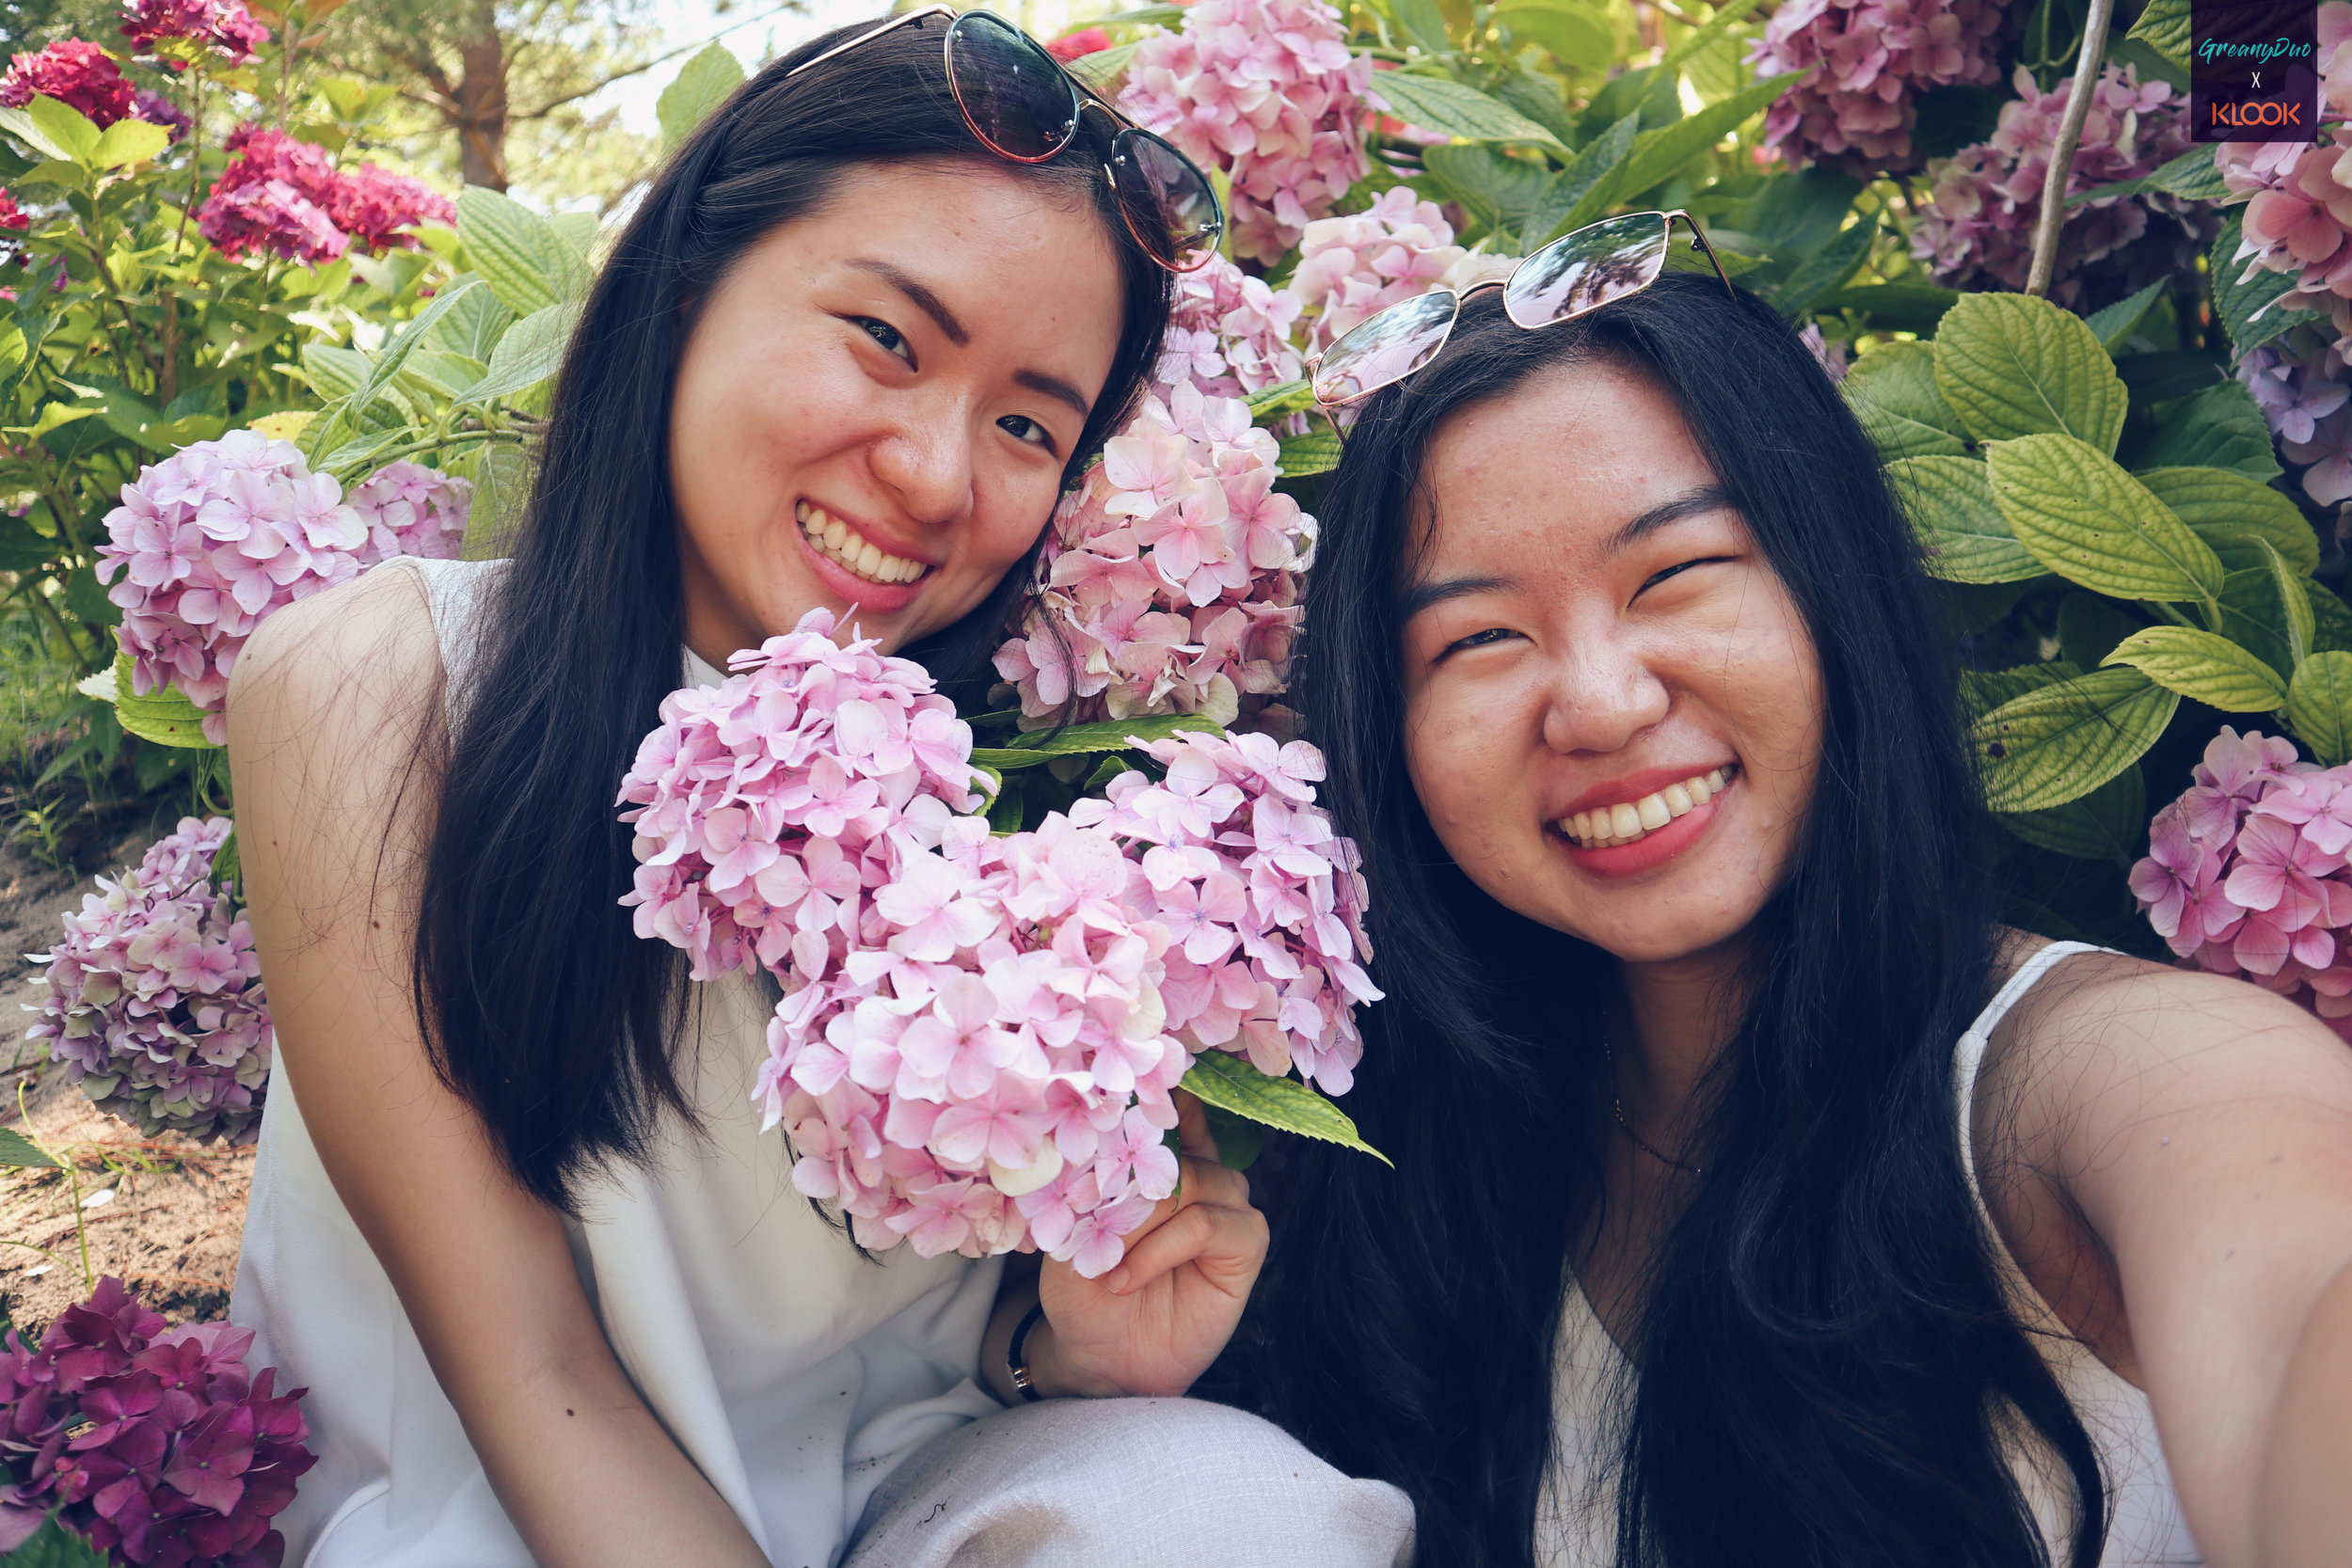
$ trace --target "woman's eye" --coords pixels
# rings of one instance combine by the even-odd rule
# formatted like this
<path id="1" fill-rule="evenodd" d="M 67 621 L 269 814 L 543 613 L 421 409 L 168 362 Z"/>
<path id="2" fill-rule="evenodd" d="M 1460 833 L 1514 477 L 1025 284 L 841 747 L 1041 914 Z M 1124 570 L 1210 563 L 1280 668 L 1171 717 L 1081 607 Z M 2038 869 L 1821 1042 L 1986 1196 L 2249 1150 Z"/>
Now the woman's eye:
<path id="1" fill-rule="evenodd" d="M 1449 646 L 1449 652 L 1491 645 L 1518 635 L 1505 628 L 1494 627 L 1477 632 L 1455 641 Z"/>
<path id="2" fill-rule="evenodd" d="M 1700 558 L 1677 563 L 1655 574 L 1645 581 L 1636 595 L 1694 567 L 1731 559 L 1726 557 Z"/>
<path id="3" fill-rule="evenodd" d="M 999 427 L 1014 436 L 1018 440 L 1038 446 L 1049 451 L 1054 450 L 1054 443 L 1051 434 L 1038 421 L 1025 416 L 1013 415 L 1002 418 L 997 422 Z"/>
<path id="4" fill-rule="evenodd" d="M 914 357 L 911 346 L 900 333 L 887 323 L 874 318 L 853 318 L 858 325 L 887 352 L 913 365 Z"/>

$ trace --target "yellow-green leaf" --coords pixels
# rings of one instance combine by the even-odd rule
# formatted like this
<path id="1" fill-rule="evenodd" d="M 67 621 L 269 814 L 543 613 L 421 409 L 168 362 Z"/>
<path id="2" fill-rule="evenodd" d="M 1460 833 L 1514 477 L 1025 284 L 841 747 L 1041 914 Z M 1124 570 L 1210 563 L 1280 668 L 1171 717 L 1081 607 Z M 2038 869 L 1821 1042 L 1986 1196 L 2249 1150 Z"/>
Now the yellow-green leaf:
<path id="1" fill-rule="evenodd" d="M 205 715 L 178 689 L 170 685 L 143 696 L 135 694 L 130 655 L 119 654 L 115 666 L 116 693 L 115 703 L 118 719 L 125 732 L 158 744 L 183 749 L 212 749 L 215 744 L 203 736 L 201 726 Z"/>
<path id="2" fill-rule="evenodd" d="M 2084 320 L 2045 300 L 2011 293 L 1967 293 L 1946 313 L 1937 330 L 1935 365 L 1939 390 L 1971 435 L 1980 442 L 2052 432 L 2069 436 L 2112 456 L 2126 412 L 2127 393 L 2107 354 Z"/>
<path id="3" fill-rule="evenodd" d="M 1178 714 L 1143 716 L 1066 726 L 1019 735 L 1001 748 L 974 748 L 971 761 L 1000 772 L 1035 766 L 1056 757 L 1124 752 L 1136 740 L 1152 741 L 1189 730 L 1222 735 L 1223 727 L 1204 716 Z"/>
<path id="4" fill-rule="evenodd" d="M 2190 0 L 2151 0 L 2128 32 L 2127 38 L 2142 41 L 2184 71 L 2190 69 L 2193 36 Z"/>
<path id="5" fill-rule="evenodd" d="M 1306 435 L 1285 438 L 1279 443 L 1278 471 L 1282 477 L 1293 478 L 1325 472 L 1337 467 L 1343 451 L 1339 436 L 1330 432 L 1311 432 Z"/>
<path id="6" fill-rule="evenodd" d="M 2316 619 L 2308 583 L 2265 539 L 2257 542 L 2285 612 L 2285 628 L 2289 648 L 2290 669 L 2299 664 L 2316 643 Z"/>
<path id="7" fill-rule="evenodd" d="M 2257 713 L 2276 710 L 2285 703 L 2288 689 L 2274 670 L 2252 653 L 2214 633 L 2175 626 L 2147 627 L 2124 639 L 2104 661 L 2106 666 L 2130 666 L 2165 689 L 2226 712 Z"/>
<path id="8" fill-rule="evenodd" d="M 2149 825 L 2143 769 L 2135 764 L 2092 792 L 2063 805 L 2041 811 L 1998 814 L 1996 818 L 2003 827 L 2026 843 L 2061 854 L 2124 866 L 2137 854 Z"/>
<path id="9" fill-rule="evenodd" d="M 688 59 L 671 84 L 662 90 L 657 102 L 657 117 L 663 132 L 663 152 L 675 151 L 707 115 L 718 107 L 746 79 L 740 61 L 722 43 L 715 40 Z"/>
<path id="10" fill-rule="evenodd" d="M 588 273 L 577 251 L 543 218 L 500 192 L 470 185 L 461 192 L 457 204 L 459 230 L 470 263 L 500 301 L 521 317 L 559 303 L 584 290 Z"/>
<path id="11" fill-rule="evenodd" d="M 169 145 L 169 131 L 164 126 L 138 119 L 124 119 L 106 128 L 93 148 L 88 160 L 93 168 L 103 171 L 153 158 Z"/>
<path id="12" fill-rule="evenodd" d="M 1553 134 L 1496 99 L 1470 87 L 1446 78 L 1385 71 L 1377 73 L 1371 89 L 1395 118 L 1421 129 L 1472 141 L 1533 142 L 1560 147 Z"/>
<path id="13" fill-rule="evenodd" d="M 21 1133 L 11 1129 L 0 1128 L 0 1167 L 62 1168 L 61 1163 Z"/>
<path id="14" fill-rule="evenodd" d="M 2017 581 L 2042 576 L 2046 569 L 2015 537 L 1995 501 L 1986 463 L 1966 457 L 1937 455 L 1899 459 L 1887 465 L 1887 477 L 1906 508 L 1926 555 L 1929 573 L 1949 581 L 1982 583 Z"/>
<path id="15" fill-rule="evenodd" d="M 1979 763 L 1988 805 L 2001 812 L 2045 810 L 2086 796 L 2136 762 L 2162 734 L 2182 699 L 2133 669 L 2114 667 L 2048 685 L 2014 698 L 1979 719 L 1970 728 L 1971 746 Z"/>
<path id="16" fill-rule="evenodd" d="M 1859 358 L 1844 382 L 1844 393 L 1884 459 L 1934 455 L 1963 455 L 1968 451 L 1963 427 L 1938 389 L 1935 373 L 1936 349 L 1930 343 L 1897 341 L 1882 345 Z"/>
<path id="17" fill-rule="evenodd" d="M 90 166 L 103 135 L 95 123 L 72 105 L 51 96 L 36 95 L 25 105 L 25 112 L 52 147 L 58 149 L 60 155 L 85 166 Z"/>
<path id="18" fill-rule="evenodd" d="M 2068 434 L 2036 434 L 1991 443 L 1986 450 L 1992 483 L 2001 511 L 2019 542 L 2049 569 L 2081 585 L 2118 597 L 2157 601 L 2213 603 L 2221 592 L 2224 570 L 2214 550 L 2145 487 L 2097 449 Z"/>
<path id="19" fill-rule="evenodd" d="M 1305 1085 L 1290 1078 L 1277 1079 L 1260 1071 L 1245 1058 L 1212 1049 L 1197 1056 L 1179 1085 L 1205 1102 L 1250 1121 L 1361 1151 L 1387 1164 L 1393 1164 L 1361 1140 L 1352 1121 L 1328 1101 Z"/>
<path id="20" fill-rule="evenodd" d="M 2289 686 L 2285 712 L 2290 726 L 2322 763 L 2332 768 L 2352 759 L 2352 652 L 2330 651 L 2312 654 L 2298 666 Z"/>
<path id="21" fill-rule="evenodd" d="M 1804 75 L 1797 72 L 1766 79 L 1670 124 L 1639 135 L 1617 188 L 1621 198 L 1629 199 L 1663 180 L 1768 107 Z"/>
<path id="22" fill-rule="evenodd" d="M 2296 504 L 2280 492 L 2245 474 L 2217 467 L 2155 468 L 2136 475 L 2141 483 L 2215 550 L 2228 571 L 2247 569 L 2265 563 L 2258 544 L 2265 541 L 2296 571 L 2308 576 L 2319 563 L 2317 535 Z"/>

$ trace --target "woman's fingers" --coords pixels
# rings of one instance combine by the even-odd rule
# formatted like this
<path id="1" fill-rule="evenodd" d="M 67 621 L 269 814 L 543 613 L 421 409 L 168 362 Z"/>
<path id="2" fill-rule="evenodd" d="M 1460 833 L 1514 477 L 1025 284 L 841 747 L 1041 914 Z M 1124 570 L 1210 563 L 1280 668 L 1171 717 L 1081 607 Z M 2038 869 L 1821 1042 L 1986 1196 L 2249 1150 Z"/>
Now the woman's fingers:
<path id="1" fill-rule="evenodd" d="M 1234 1280 L 1245 1286 L 1263 1258 L 1267 1223 L 1249 1203 L 1248 1180 L 1240 1174 L 1202 1161 L 1185 1159 L 1177 1194 L 1163 1202 L 1146 1224 L 1129 1236 L 1124 1260 L 1102 1281 L 1113 1294 L 1128 1295 L 1186 1262 L 1200 1260 L 1203 1271 L 1222 1287 Z"/>
<path id="2" fill-rule="evenodd" d="M 1178 1088 L 1171 1095 L 1179 1116 L 1178 1130 L 1180 1149 L 1183 1155 L 1215 1164 L 1220 1160 L 1220 1152 L 1207 1120 L 1204 1104 L 1190 1092 Z"/>

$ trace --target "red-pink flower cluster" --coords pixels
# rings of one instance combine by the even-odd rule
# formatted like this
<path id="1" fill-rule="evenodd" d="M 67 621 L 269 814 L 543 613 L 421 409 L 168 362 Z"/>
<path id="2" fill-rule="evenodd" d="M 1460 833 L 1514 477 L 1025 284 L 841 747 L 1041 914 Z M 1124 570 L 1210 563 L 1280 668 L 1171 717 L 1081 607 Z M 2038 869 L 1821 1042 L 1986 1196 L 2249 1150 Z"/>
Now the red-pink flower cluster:
<path id="1" fill-rule="evenodd" d="M 1928 263 L 1936 281 L 1952 287 L 2022 289 L 2027 281 L 2049 152 L 2072 92 L 2071 80 L 2046 95 L 2037 91 L 2030 72 L 2016 71 L 2017 99 L 2002 106 L 1991 141 L 1963 150 L 1936 170 L 1932 198 L 1913 233 L 1913 254 Z M 2155 191 L 2137 195 L 2099 198 L 2072 206 L 2062 227 L 2052 297 L 2071 306 L 2089 306 L 2126 295 L 2156 278 L 2194 270 L 2196 256 L 2217 226 L 2210 205 Z M 2068 187 L 2075 194 L 2145 176 L 2189 150 L 2188 99 L 2162 82 L 2140 82 L 2133 66 L 2105 69 L 2085 120 Z"/>
<path id="2" fill-rule="evenodd" d="M 1883 169 L 1903 173 L 1920 166 L 1910 138 L 1917 118 L 1916 97 L 1927 88 L 1963 84 L 1990 85 L 1997 80 L 1995 57 L 2005 21 L 2000 0 L 1789 0 L 1772 15 L 1749 56 L 1760 79 L 1804 72 L 1805 77 L 1767 110 L 1764 140 L 1797 166 L 1818 161 L 1870 177 Z"/>
<path id="3" fill-rule="evenodd" d="M 198 214 L 199 229 L 224 254 L 233 258 L 257 250 L 310 264 L 338 258 L 355 242 L 363 249 L 415 245 L 415 235 L 402 231 L 424 221 L 454 222 L 453 205 L 421 182 L 368 164 L 347 173 L 337 169 L 323 148 L 290 137 L 283 133 L 246 124 L 231 134 L 227 146 L 234 155 Z"/>
<path id="4" fill-rule="evenodd" d="M 215 744 L 225 743 L 225 693 L 239 652 L 261 621 L 282 606 L 342 582 L 392 553 L 453 554 L 451 538 L 462 539 L 469 484 L 458 479 L 417 480 L 410 465 L 394 465 L 358 488 L 348 501 L 334 478 L 311 473 L 294 445 L 243 430 L 187 447 L 141 471 L 106 519 L 110 541 L 99 549 L 98 576 L 124 614 L 119 641 L 134 660 L 133 690 L 141 696 L 173 684 L 205 715 L 204 732 Z"/>
<path id="5" fill-rule="evenodd" d="M 252 1373 L 245 1363 L 254 1334 L 221 1322 L 167 1328 L 162 1316 L 141 1306 L 120 1280 L 107 1275 L 86 1303 L 69 1307 L 31 1350 L 11 1328 L 0 1355 L 0 1461 L 12 1483 L 0 1488 L 0 1551 L 12 1551 L 39 1529 L 49 1512 L 114 1562 L 173 1568 L 277 1568 L 285 1542 L 269 1522 L 292 1502 L 298 1479 L 315 1464 L 299 1403 L 306 1390 L 276 1393 L 274 1368 Z"/>
<path id="6" fill-rule="evenodd" d="M 2292 741 L 2223 728 L 2193 772 L 2194 784 L 2151 822 L 2151 853 L 2131 869 L 2130 887 L 2152 926 L 2175 953 L 2209 971 L 2241 976 L 2299 1002 L 2352 1041 L 2352 952 L 2341 936 L 2352 922 L 2352 767 L 2326 768 L 2298 761 Z"/>
<path id="7" fill-rule="evenodd" d="M 1140 42 L 1120 104 L 1137 122 L 1164 135 L 1198 163 L 1230 172 L 1232 250 L 1245 259 L 1275 263 L 1296 243 L 1305 225 L 1327 213 L 1370 168 L 1361 133 L 1372 66 L 1348 49 L 1340 12 L 1325 0 L 1198 0 L 1186 8 L 1179 31 L 1152 33 Z"/>
<path id="8" fill-rule="evenodd" d="M 685 948 L 697 979 L 760 964 L 785 984 L 755 1099 L 794 1142 L 796 1186 L 850 1216 L 859 1242 L 879 1251 L 906 1240 L 923 1256 L 1041 1249 L 1092 1277 L 1116 1264 L 1129 1234 L 1173 1188 L 1177 1169 L 1160 1136 L 1176 1123 L 1170 1093 L 1199 1051 L 1221 1048 L 1343 1091 L 1360 1050 L 1348 1005 L 1376 996 L 1359 964 L 1362 895 L 1354 852 L 1312 803 L 1320 755 L 1264 736 L 1188 736 L 1148 747 L 1165 777 L 1131 770 L 1035 832 L 992 837 L 970 761 L 970 732 L 920 667 L 857 640 L 836 647 L 831 612 L 819 609 L 757 652 L 739 655 L 722 686 L 673 693 L 621 789 L 641 864 L 631 895 L 638 933 Z"/>
<path id="9" fill-rule="evenodd" d="M 215 857 L 232 829 L 228 817 L 206 820 L 185 818 L 118 882 L 102 878 L 78 912 L 64 916 L 64 940 L 45 956 L 47 993 L 25 1037 L 47 1041 L 50 1054 L 90 1100 L 152 1136 L 164 1131 L 246 1145 L 256 1136 L 275 1046 L 251 931 L 232 893 L 211 882 Z"/>
<path id="10" fill-rule="evenodd" d="M 1273 491 L 1279 453 L 1273 435 L 1252 426 L 1248 406 L 1238 400 L 1206 397 L 1188 380 L 1145 404 L 1057 512 L 1041 561 L 1041 590 L 1027 622 L 994 656 L 999 674 L 1015 685 L 1029 721 L 1085 720 L 1184 712 L 1231 724 L 1283 689 L 1298 610 L 1298 577 L 1311 557 L 1315 525 L 1292 498 Z"/>
<path id="11" fill-rule="evenodd" d="M 254 59 L 260 47 L 270 40 L 270 32 L 252 17 L 242 0 L 133 0 L 121 29 L 136 54 L 175 55 L 181 50 L 208 51 L 227 64 L 242 64 Z"/>
<path id="12" fill-rule="evenodd" d="M 0 106 L 24 107 L 36 96 L 48 96 L 68 103 L 103 129 L 133 114 L 135 91 L 112 57 L 99 46 L 80 40 L 66 40 L 50 44 L 36 54 L 15 54 L 5 78 L 0 78 Z"/>

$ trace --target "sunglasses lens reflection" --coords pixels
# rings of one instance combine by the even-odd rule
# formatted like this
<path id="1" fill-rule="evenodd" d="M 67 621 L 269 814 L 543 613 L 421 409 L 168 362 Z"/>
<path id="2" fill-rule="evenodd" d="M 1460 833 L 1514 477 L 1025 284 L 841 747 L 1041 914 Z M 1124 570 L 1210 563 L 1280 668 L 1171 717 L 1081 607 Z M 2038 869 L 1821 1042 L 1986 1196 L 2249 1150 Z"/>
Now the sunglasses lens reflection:
<path id="1" fill-rule="evenodd" d="M 1116 138 L 1109 166 L 1121 210 L 1137 242 L 1166 264 L 1179 271 L 1193 271 L 1213 257 L 1222 219 L 1213 187 L 1200 170 L 1165 140 L 1148 132 L 1128 129 Z"/>
<path id="2" fill-rule="evenodd" d="M 1532 255 L 1514 273 L 1503 293 L 1509 319 L 1523 328 L 1534 328 L 1581 314 L 1648 287 L 1659 277 L 1668 252 L 1671 219 L 1664 214 L 1649 213 L 1605 220 L 1574 232 Z"/>
<path id="3" fill-rule="evenodd" d="M 1319 403 L 1332 406 L 1360 398 L 1406 378 L 1426 364 L 1444 344 L 1454 319 L 1459 298 L 1450 290 L 1438 290 L 1384 309 L 1342 338 L 1325 356 L 1315 372 L 1311 391 Z"/>
<path id="4" fill-rule="evenodd" d="M 1077 94 L 1054 58 L 1024 33 L 994 16 L 975 11 L 956 19 L 947 35 L 947 69 L 951 87 L 973 131 L 997 153 L 1020 161 L 1036 162 L 1050 157 L 1068 145 L 1075 132 L 1079 104 Z"/>

